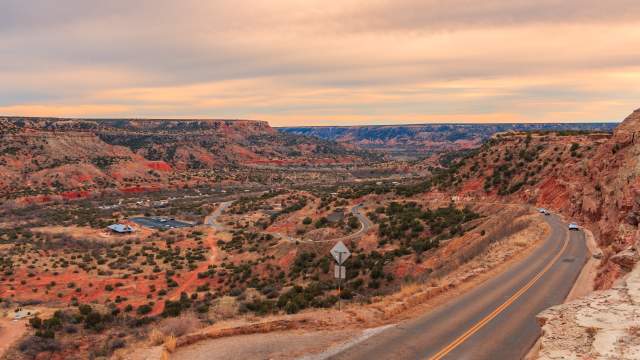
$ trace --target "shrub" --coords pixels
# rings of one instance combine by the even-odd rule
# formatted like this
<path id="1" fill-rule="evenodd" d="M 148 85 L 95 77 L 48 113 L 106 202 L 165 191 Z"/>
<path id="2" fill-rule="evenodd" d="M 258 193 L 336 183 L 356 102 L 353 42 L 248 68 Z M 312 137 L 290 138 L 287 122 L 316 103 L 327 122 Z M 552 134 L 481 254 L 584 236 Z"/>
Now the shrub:
<path id="1" fill-rule="evenodd" d="M 35 329 L 40 329 L 42 324 L 42 320 L 38 317 L 37 316 L 30 319 L 29 320 L 30 325 Z"/>
<path id="2" fill-rule="evenodd" d="M 138 307 L 136 311 L 138 315 L 145 315 L 151 312 L 152 311 L 152 307 L 150 305 L 146 304 Z"/>
<path id="3" fill-rule="evenodd" d="M 79 306 L 79 311 L 81 314 L 86 316 L 87 315 L 90 313 L 91 313 L 92 309 L 90 305 L 84 304 Z"/>
<path id="4" fill-rule="evenodd" d="M 23 353 L 31 357 L 35 358 L 39 353 L 44 352 L 54 352 L 60 350 L 60 344 L 57 340 L 50 338 L 34 336 L 30 336 L 22 341 L 19 346 L 19 350 Z"/>
<path id="5" fill-rule="evenodd" d="M 69 334 L 73 334 L 78 332 L 78 330 L 75 326 L 71 325 L 68 325 L 64 327 L 64 329 L 65 333 Z"/>
<path id="6" fill-rule="evenodd" d="M 108 342 L 107 347 L 109 353 L 111 353 L 118 349 L 123 348 L 126 346 L 126 342 L 124 339 L 116 338 Z"/>
<path id="7" fill-rule="evenodd" d="M 317 228 L 321 228 L 327 226 L 329 222 L 327 218 L 326 217 L 322 217 L 316 221 L 315 226 Z"/>
<path id="8" fill-rule="evenodd" d="M 104 328 L 103 319 L 102 315 L 97 312 L 93 311 L 86 315 L 86 316 L 84 320 L 85 328 L 90 329 L 92 329 L 98 331 L 102 330 Z"/>

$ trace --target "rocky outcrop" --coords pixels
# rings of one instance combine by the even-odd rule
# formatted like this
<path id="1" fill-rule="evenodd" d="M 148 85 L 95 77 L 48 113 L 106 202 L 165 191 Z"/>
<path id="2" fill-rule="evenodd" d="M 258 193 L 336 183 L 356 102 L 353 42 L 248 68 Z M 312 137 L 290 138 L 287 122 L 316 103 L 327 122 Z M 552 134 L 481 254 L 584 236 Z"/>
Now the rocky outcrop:
<path id="1" fill-rule="evenodd" d="M 547 309 L 538 315 L 538 319 L 542 327 L 541 347 L 538 355 L 539 359 L 549 360 L 572 359 L 616 359 L 623 360 L 640 359 L 640 266 L 636 266 L 631 272 L 617 282 L 612 288 L 595 292 L 583 298 Z"/>
<path id="2" fill-rule="evenodd" d="M 501 201 L 524 202 L 551 209 L 578 223 L 592 231 L 600 249 L 593 255 L 602 260 L 593 283 L 595 289 L 600 290 L 585 298 L 548 309 L 539 315 L 544 328 L 540 358 L 545 359 L 640 359 L 640 255 L 638 251 L 640 241 L 640 108 L 628 116 L 610 135 L 578 133 L 564 134 L 555 133 L 503 134 L 495 137 L 480 148 L 478 153 L 458 163 L 460 175 L 467 180 L 459 188 L 483 198 L 495 198 Z M 482 188 L 466 186 L 480 178 L 484 180 Z"/>
<path id="3" fill-rule="evenodd" d="M 634 246 L 631 246 L 617 253 L 610 258 L 610 261 L 622 267 L 624 270 L 629 271 L 633 268 L 636 263 L 640 260 L 640 256 Z"/>

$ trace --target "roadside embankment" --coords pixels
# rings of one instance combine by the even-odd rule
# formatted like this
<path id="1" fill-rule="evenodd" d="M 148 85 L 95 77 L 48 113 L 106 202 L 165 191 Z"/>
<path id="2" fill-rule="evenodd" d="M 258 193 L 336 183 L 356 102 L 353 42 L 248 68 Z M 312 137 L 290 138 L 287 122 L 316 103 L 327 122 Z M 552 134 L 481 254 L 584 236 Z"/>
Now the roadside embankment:
<path id="1" fill-rule="evenodd" d="M 540 341 L 540 347 L 537 358 L 546 360 L 565 359 L 640 359 L 640 300 L 640 266 L 635 266 L 627 275 L 617 281 L 612 288 L 595 292 L 560 305 L 549 308 L 538 315 L 538 319 L 542 327 L 542 335 Z M 628 249 L 630 257 L 638 259 L 637 247 L 632 247 Z M 578 289 L 572 296 L 577 297 L 582 290 Z"/>

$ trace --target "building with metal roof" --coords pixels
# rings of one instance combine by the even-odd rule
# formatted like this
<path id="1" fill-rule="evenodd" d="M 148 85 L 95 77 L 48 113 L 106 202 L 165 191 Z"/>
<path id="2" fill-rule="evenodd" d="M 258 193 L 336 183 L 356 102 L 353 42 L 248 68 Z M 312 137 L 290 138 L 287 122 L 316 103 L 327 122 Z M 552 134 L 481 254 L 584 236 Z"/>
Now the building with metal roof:
<path id="1" fill-rule="evenodd" d="M 114 232 L 119 233 L 130 233 L 134 232 L 134 228 L 128 225 L 122 224 L 111 224 L 113 225 L 109 225 L 108 228 L 109 229 Z"/>

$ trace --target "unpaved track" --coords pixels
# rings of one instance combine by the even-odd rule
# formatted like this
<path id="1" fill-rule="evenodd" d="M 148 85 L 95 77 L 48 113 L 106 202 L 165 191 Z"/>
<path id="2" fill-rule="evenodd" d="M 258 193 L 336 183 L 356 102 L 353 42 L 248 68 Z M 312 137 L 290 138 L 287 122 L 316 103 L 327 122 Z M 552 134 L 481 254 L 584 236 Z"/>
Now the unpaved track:
<path id="1" fill-rule="evenodd" d="M 544 217 L 551 227 L 550 235 L 539 248 L 519 263 L 499 275 L 456 299 L 420 317 L 399 324 L 336 355 L 332 359 L 494 359 L 519 359 L 524 356 L 541 333 L 534 316 L 544 309 L 563 302 L 587 258 L 588 253 L 582 232 L 568 232 L 565 225 L 556 215 Z"/>
<path id="2" fill-rule="evenodd" d="M 218 217 L 234 202 L 232 201 L 221 202 L 217 209 L 204 219 L 204 224 L 209 226 L 213 228 L 217 231 L 224 231 L 226 226 L 217 222 Z"/>
<path id="3" fill-rule="evenodd" d="M 19 339 L 25 334 L 27 329 L 25 320 L 17 321 L 13 321 L 3 317 L 0 321 L 0 358 L 2 358 L 5 352 Z"/>

